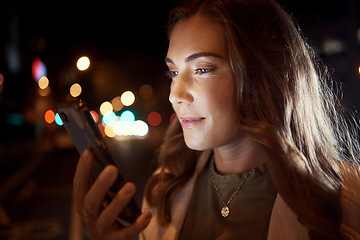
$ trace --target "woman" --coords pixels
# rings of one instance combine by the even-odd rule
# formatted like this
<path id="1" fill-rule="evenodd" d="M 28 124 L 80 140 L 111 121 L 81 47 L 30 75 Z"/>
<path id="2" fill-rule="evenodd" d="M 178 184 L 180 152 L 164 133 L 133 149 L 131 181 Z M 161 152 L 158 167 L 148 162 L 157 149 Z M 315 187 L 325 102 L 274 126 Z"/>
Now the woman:
<path id="1" fill-rule="evenodd" d="M 193 0 L 172 11 L 169 22 L 169 48 L 165 61 L 169 68 L 169 75 L 172 79 L 169 99 L 177 116 L 170 125 L 159 155 L 159 169 L 149 180 L 145 193 L 143 213 L 135 223 L 125 228 L 119 227 L 114 221 L 134 193 L 136 187 L 129 182 L 122 188 L 109 206 L 101 210 L 101 201 L 117 175 L 116 167 L 108 166 L 91 187 L 88 182 L 92 160 L 91 154 L 87 151 L 81 157 L 74 180 L 74 187 L 78 210 L 95 239 L 129 239 L 142 232 L 139 237 L 146 239 L 331 239 L 360 238 L 360 201 L 353 192 L 355 187 L 360 190 L 358 180 L 358 146 L 344 120 L 338 112 L 338 103 L 329 86 L 327 76 L 318 70 L 318 65 L 287 14 L 272 0 Z"/>

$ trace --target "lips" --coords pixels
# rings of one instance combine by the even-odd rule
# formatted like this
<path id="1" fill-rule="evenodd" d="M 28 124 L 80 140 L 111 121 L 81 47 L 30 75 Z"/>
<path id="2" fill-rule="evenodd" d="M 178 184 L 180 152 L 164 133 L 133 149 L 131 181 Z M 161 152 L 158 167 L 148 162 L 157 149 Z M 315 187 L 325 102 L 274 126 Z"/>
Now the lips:
<path id="1" fill-rule="evenodd" d="M 182 128 L 185 129 L 190 129 L 201 123 L 205 118 L 203 117 L 179 117 L 181 121 Z"/>

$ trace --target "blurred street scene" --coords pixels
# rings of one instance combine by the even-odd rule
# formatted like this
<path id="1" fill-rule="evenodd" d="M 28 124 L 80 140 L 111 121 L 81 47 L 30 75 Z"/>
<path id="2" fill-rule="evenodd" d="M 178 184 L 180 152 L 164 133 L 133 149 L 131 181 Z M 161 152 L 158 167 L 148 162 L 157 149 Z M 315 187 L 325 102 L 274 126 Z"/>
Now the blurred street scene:
<path id="1" fill-rule="evenodd" d="M 82 4 L 49 3 L 45 4 L 6 2 L 0 7 L 0 201 L 0 240 L 76 240 L 89 239 L 74 208 L 72 193 L 72 180 L 79 155 L 57 114 L 56 107 L 58 103 L 78 99 L 86 101 L 90 108 L 94 120 L 99 127 L 125 179 L 135 183 L 137 187 L 136 199 L 140 206 L 145 183 L 156 167 L 156 154 L 173 113 L 168 98 L 170 81 L 165 75 L 166 68 L 164 61 L 167 49 L 166 22 L 169 13 L 181 0 L 167 1 L 123 1 L 112 7 L 110 3 Z M 342 88 L 342 105 L 354 112 L 360 107 L 360 0 L 278 0 L 300 25 L 302 33 L 318 56 L 328 67 L 329 71 Z"/>

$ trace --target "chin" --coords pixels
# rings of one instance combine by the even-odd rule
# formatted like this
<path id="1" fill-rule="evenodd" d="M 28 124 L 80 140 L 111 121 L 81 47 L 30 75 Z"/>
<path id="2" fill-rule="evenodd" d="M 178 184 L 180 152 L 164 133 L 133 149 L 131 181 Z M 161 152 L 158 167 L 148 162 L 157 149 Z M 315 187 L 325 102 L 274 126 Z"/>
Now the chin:
<path id="1" fill-rule="evenodd" d="M 186 146 L 192 150 L 198 151 L 202 151 L 207 150 L 211 148 L 205 141 L 204 143 L 204 137 L 203 139 L 199 138 L 192 138 L 184 136 L 184 139 Z"/>

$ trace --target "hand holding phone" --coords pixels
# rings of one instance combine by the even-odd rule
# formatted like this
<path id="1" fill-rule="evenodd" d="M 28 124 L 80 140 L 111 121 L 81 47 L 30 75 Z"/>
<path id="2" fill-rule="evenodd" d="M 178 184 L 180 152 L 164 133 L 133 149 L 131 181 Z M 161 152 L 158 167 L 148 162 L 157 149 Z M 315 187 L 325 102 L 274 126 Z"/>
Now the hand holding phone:
<path id="1" fill-rule="evenodd" d="M 75 101 L 71 102 L 66 102 L 58 105 L 58 112 L 77 149 L 81 154 L 74 180 L 74 188 L 78 211 L 90 228 L 93 224 L 93 220 L 97 218 L 96 222 L 102 221 L 111 222 L 115 220 L 123 225 L 133 225 L 134 222 L 138 227 L 142 224 L 136 224 L 141 213 L 141 211 L 132 197 L 135 191 L 135 185 L 128 183 L 126 184 L 116 167 L 111 155 L 108 150 L 100 132 L 93 119 L 86 104 L 81 101 Z M 89 180 L 90 176 L 94 179 L 94 183 L 90 187 Z M 129 188 L 129 184 L 134 187 L 128 191 L 125 189 Z M 102 212 L 99 211 L 101 204 L 104 208 Z"/>
<path id="2" fill-rule="evenodd" d="M 112 165 L 105 167 L 93 184 L 90 184 L 89 179 L 93 162 L 95 161 L 91 152 L 87 150 L 81 155 L 74 178 L 74 188 L 76 207 L 78 212 L 87 226 L 88 230 L 94 239 L 131 239 L 144 230 L 151 220 L 152 214 L 148 211 L 144 211 L 132 224 L 125 228 L 122 227 L 117 220 L 119 214 L 132 198 L 135 191 L 135 186 L 131 183 L 126 183 L 114 197 L 113 199 L 107 207 L 102 209 L 101 206 L 102 201 L 108 190 L 116 180 L 118 172 L 117 168 Z"/>

